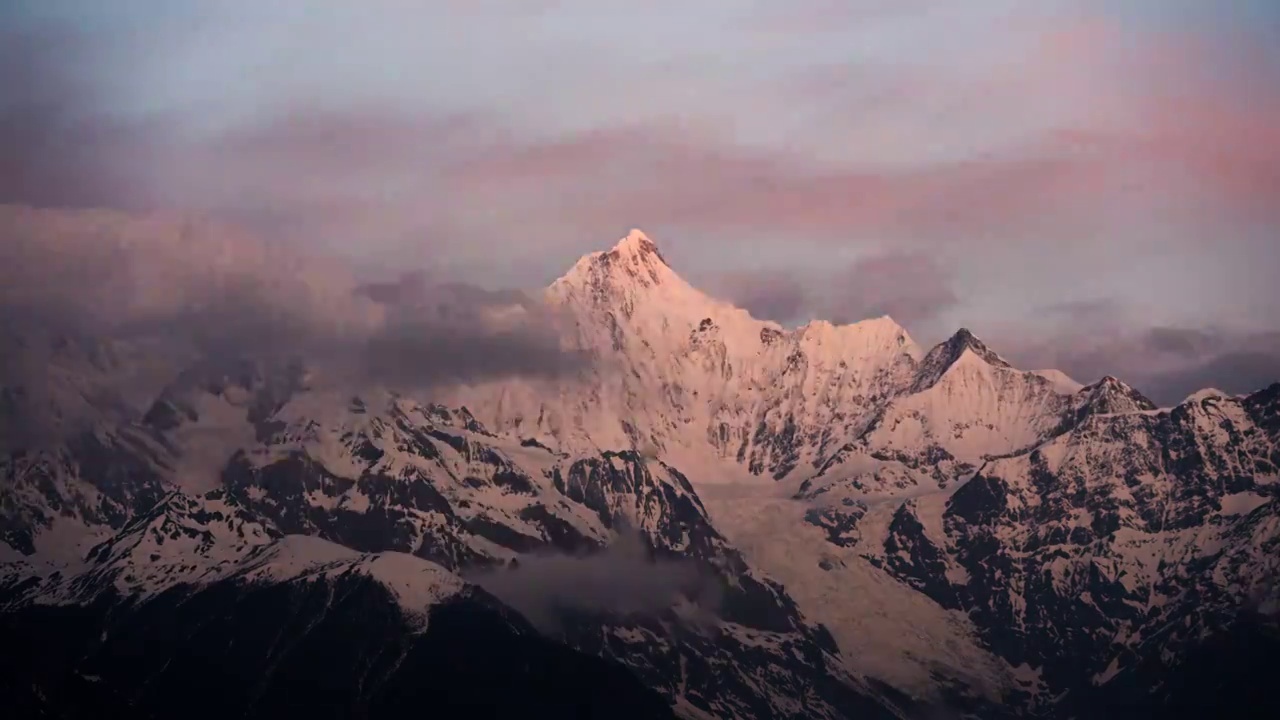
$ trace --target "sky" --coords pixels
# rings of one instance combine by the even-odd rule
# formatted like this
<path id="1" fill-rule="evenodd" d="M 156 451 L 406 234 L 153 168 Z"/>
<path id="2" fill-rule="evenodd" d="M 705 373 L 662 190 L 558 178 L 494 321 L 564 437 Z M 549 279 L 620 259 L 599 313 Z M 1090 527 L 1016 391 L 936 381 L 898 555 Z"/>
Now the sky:
<path id="1" fill-rule="evenodd" d="M 340 254 L 372 277 L 412 269 L 493 289 L 542 286 L 588 251 L 606 248 L 633 227 L 644 228 L 686 280 L 770 319 L 793 325 L 815 317 L 845 322 L 889 313 L 925 345 L 966 326 L 1021 367 L 1060 367 L 1084 382 L 1116 374 L 1164 402 L 1206 384 L 1244 392 L 1280 378 L 1280 23 L 1280 5 L 1270 0 L 970 0 L 822 0 L 764 1 L 450 0 L 317 3 L 304 0 L 9 0 L 0 11 L 0 203 L 203 213 L 313 252 Z"/>

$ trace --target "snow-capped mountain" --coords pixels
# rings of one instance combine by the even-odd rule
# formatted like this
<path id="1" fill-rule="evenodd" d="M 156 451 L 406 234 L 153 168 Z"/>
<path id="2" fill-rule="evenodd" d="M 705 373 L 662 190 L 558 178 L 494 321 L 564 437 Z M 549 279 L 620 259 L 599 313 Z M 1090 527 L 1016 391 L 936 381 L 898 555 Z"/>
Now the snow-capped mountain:
<path id="1" fill-rule="evenodd" d="M 912 377 L 921 351 L 905 331 L 888 317 L 843 327 L 817 321 L 792 332 L 752 317 L 745 311 L 709 297 L 689 285 L 665 263 L 653 242 L 635 230 L 609 251 L 587 255 L 547 289 L 545 299 L 565 316 L 567 342 L 599 358 L 592 369 L 575 378 L 538 383 L 498 383 L 457 390 L 455 402 L 475 408 L 489 426 L 549 441 L 571 453 L 603 447 L 632 447 L 667 454 L 702 453 L 709 444 L 718 456 L 746 466 L 754 474 L 782 478 L 813 464 L 839 446 L 857 437 L 875 410 Z"/>
<path id="2" fill-rule="evenodd" d="M 1204 701 L 1182 677 L 1247 641 L 1252 658 L 1270 652 L 1280 560 L 1280 384 L 1242 398 L 1205 391 L 1163 410 L 1114 377 L 1084 386 L 1056 370 L 1020 371 L 966 329 L 927 352 L 888 317 L 839 326 L 820 321 L 789 330 L 703 294 L 677 276 L 650 238 L 635 230 L 610 250 L 586 256 L 536 298 L 486 319 L 501 325 L 545 309 L 565 351 L 589 360 L 564 373 L 457 383 L 423 392 L 326 385 L 304 359 L 221 357 L 189 362 L 142 411 L 103 414 L 50 447 L 11 452 L 2 462 L 0 596 L 9 628 L 78 618 L 79 628 L 124 617 L 124 642 L 143 642 L 142 622 L 188 627 L 195 607 L 224 609 L 233 635 L 260 601 L 285 614 L 305 605 L 325 632 L 296 642 L 349 644 L 349 610 L 378 597 L 381 636 L 406 652 L 431 639 L 438 608 L 486 608 L 476 631 L 532 645 L 530 620 L 550 642 L 522 653 L 564 652 L 643 684 L 688 718 L 916 717 L 945 710 L 981 717 L 1080 717 L 1121 706 L 1143 716 L 1170 716 Z M 35 687 L 81 687 L 126 646 L 97 641 L 85 666 L 51 661 Z M 164 715 L 168 700 L 143 691 L 149 681 L 193 688 L 177 670 L 106 682 L 118 700 Z M 404 698 L 395 671 L 341 695 L 350 708 L 391 708 Z M 305 666 L 282 664 L 260 697 L 290 691 Z M 359 668 L 389 662 L 360 645 L 349 648 Z M 253 667 L 274 667 L 271 647 L 261 647 Z M 241 698 L 254 713 L 281 706 Z M 111 386 L 110 376 L 85 372 L 95 385 Z"/>
<path id="3" fill-rule="evenodd" d="M 355 556 L 424 558 L 436 572 L 432 587 L 460 585 L 452 573 L 502 568 L 553 550 L 573 556 L 600 551 L 621 532 L 638 533 L 647 552 L 674 565 L 675 572 L 652 571 L 646 558 L 621 570 L 641 576 L 637 589 L 653 597 L 621 614 L 611 602 L 569 599 L 545 608 L 557 621 L 554 637 L 626 667 L 693 717 L 844 717 L 850 707 L 871 708 L 882 717 L 894 717 L 862 679 L 844 671 L 829 633 L 807 620 L 781 587 L 750 567 L 713 526 L 689 480 L 673 467 L 628 451 L 569 457 L 526 439 L 492 434 L 465 409 L 425 406 L 401 397 L 343 398 L 305 391 L 270 372 L 252 373 L 242 368 L 232 376 L 206 376 L 163 394 L 139 426 L 121 429 L 121 435 L 148 437 L 167 454 L 146 465 L 157 477 L 182 464 L 181 448 L 204 418 L 222 435 L 237 411 L 245 444 L 226 459 L 216 488 L 170 471 L 158 488 L 170 489 L 160 501 L 139 500 L 131 517 L 76 515 L 83 533 L 84 565 L 71 571 L 56 567 L 21 579 L 15 603 L 90 604 L 105 594 L 144 600 L 178 588 L 259 584 L 262 578 L 283 580 L 274 561 L 281 538 L 323 538 L 319 546 Z M 12 474 L 32 508 L 41 487 L 57 486 L 70 497 L 95 496 L 97 478 L 74 464 L 51 464 Z M 362 572 L 397 593 L 409 567 L 384 560 L 354 561 L 342 557 L 303 569 L 308 578 Z M 47 544 L 65 546 L 66 538 L 41 525 L 45 517 L 31 511 L 25 530 L 36 558 Z M 528 589 L 498 582 L 518 606 Z M 281 387 L 293 387 L 291 396 L 276 395 Z M 572 571 L 563 582 L 582 582 Z"/>

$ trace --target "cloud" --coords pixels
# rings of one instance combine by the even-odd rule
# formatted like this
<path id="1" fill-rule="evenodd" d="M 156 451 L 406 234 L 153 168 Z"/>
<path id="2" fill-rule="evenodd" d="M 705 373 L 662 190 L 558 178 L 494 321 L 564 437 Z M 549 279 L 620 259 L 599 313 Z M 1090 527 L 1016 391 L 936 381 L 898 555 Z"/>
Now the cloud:
<path id="1" fill-rule="evenodd" d="M 998 329 L 987 339 L 1015 365 L 1030 369 L 1057 368 L 1086 384 L 1109 374 L 1124 379 L 1161 405 L 1174 405 L 1196 391 L 1210 386 L 1229 393 L 1249 393 L 1280 381 L 1280 332 L 1239 330 L 1226 327 L 1142 327 L 1132 311 L 1115 301 L 1091 300 L 1045 308 L 1046 314 L 1059 316 L 1057 322 L 1032 335 L 1016 328 Z"/>
<path id="2" fill-rule="evenodd" d="M 650 558 L 645 540 L 637 533 L 624 532 L 610 545 L 598 552 L 580 556 L 549 554 L 522 557 L 514 567 L 469 574 L 466 579 L 479 585 L 513 607 L 544 631 L 555 632 L 567 613 L 601 613 L 622 615 L 659 613 L 671 608 L 683 599 L 693 601 L 701 611 L 713 613 L 718 609 L 718 583 L 691 560 Z"/>
<path id="3" fill-rule="evenodd" d="M 1146 331 L 1142 342 L 1152 353 L 1156 353 L 1190 358 L 1201 357 L 1213 351 L 1214 334 L 1201 329 L 1167 327 L 1152 327 Z"/>
<path id="4" fill-rule="evenodd" d="M 1012 13 L 1006 3 L 834 3 L 817 0 L 779 11 L 719 3 L 680 16 L 684 32 L 669 31 L 678 7 L 604 12 L 582 3 L 556 3 L 514 20 L 490 8 L 441 22 L 406 22 L 404 13 L 306 13 L 274 7 L 252 17 L 209 10 L 148 16 L 91 14 L 65 25 L 5 22 L 4 97 L 0 98 L 0 199 L 38 204 L 199 210 L 305 249 L 343 252 L 365 272 L 385 277 L 407 266 L 496 285 L 538 285 L 634 225 L 660 236 L 665 253 L 692 276 L 741 275 L 730 294 L 761 315 L 849 319 L 886 311 L 915 332 L 948 320 L 978 328 L 1011 320 L 1035 332 L 1030 296 L 1050 304 L 1082 290 L 1146 298 L 1166 311 L 1129 319 L 1130 336 L 1156 325 L 1195 327 L 1217 321 L 1274 329 L 1276 190 L 1280 177 L 1280 95 L 1275 54 L 1256 34 L 1224 35 L 1215 27 L 1130 22 L 1107 10 L 1055 3 Z M 893 285 L 869 271 L 839 276 L 849 258 L 883 258 L 885 274 L 918 278 Z M 466 75 L 414 72 L 442 59 L 469 69 Z M 485 43 L 462 42 L 458 27 L 484 29 Z"/>
<path id="5" fill-rule="evenodd" d="M 148 193 L 173 205 L 273 217 L 354 240 L 364 235 L 397 241 L 448 231 L 493 244 L 519 230 L 546 243 L 559 231 L 605 233 L 622 224 L 679 226 L 696 233 L 746 228 L 826 240 L 963 242 L 1046 229 L 1046 218 L 1078 228 L 1108 224 L 1111 213 L 1143 211 L 1136 205 L 1191 193 L 1200 205 L 1274 218 L 1268 198 L 1280 168 L 1279 95 L 1258 70 L 1218 48 L 1165 32 L 1128 37 L 1104 20 L 1050 24 L 1043 18 L 1014 17 L 1015 31 L 994 50 L 997 60 L 944 64 L 947 58 L 924 52 L 919 61 L 802 64 L 761 80 L 753 95 L 778 108 L 821 108 L 811 123 L 817 145 L 838 138 L 864 138 L 861 150 L 836 163 L 817 157 L 804 137 L 790 143 L 734 143 L 723 123 L 752 121 L 695 111 L 674 116 L 643 107 L 628 122 L 584 117 L 581 128 L 527 127 L 500 108 L 455 111 L 370 103 L 322 105 L 290 96 L 252 116 L 177 146 L 152 142 L 155 127 L 119 128 L 132 138 L 103 162 L 146 182 Z M 32 116 L 26 134 L 60 128 L 62 143 L 14 142 L 34 164 L 54 163 L 71 148 L 89 147 L 93 129 L 108 127 L 103 99 L 83 69 L 106 52 L 87 38 L 71 35 L 52 43 L 28 39 L 19 51 L 31 80 L 18 86 L 68 88 L 35 93 L 12 104 L 58 115 L 56 123 Z M 962 127 L 971 141 L 933 160 L 920 152 Z M 901 146 L 908 163 L 859 163 L 885 147 Z M 1044 105 L 1058 125 L 1022 118 L 1022 109 Z M 871 12 L 863 8 L 833 26 L 846 31 Z M 821 3 L 803 8 L 808 15 L 825 18 L 833 9 Z"/>
<path id="6" fill-rule="evenodd" d="M 83 384 L 99 377 L 109 387 L 115 369 L 90 358 L 67 357 L 65 349 L 56 364 L 51 349 L 69 344 L 86 349 L 121 340 L 144 346 L 159 339 L 161 352 L 174 361 L 154 383 L 160 386 L 193 357 L 279 361 L 299 358 L 334 382 L 375 382 L 401 390 L 429 390 L 436 385 L 517 376 L 550 377 L 577 371 L 587 362 L 583 355 L 562 350 L 554 321 L 538 304 L 516 292 L 495 292 L 459 285 L 435 285 L 413 273 L 397 282 L 361 286 L 345 264 L 327 257 L 303 255 L 227 224 L 198 219 L 130 215 L 113 211 L 42 210 L 2 205 L 0 223 L 7 233 L 0 247 L 0 325 L 9 343 L 0 383 L 26 404 L 7 414 L 30 420 L 64 408 L 42 407 L 53 395 L 83 396 Z M 64 391 L 49 388 L 49 383 L 63 383 Z"/>
<path id="7" fill-rule="evenodd" d="M 167 206 L 201 210 L 246 222 L 279 237 L 350 253 L 354 248 L 370 245 L 380 254 L 412 246 L 418 250 L 414 262 L 435 264 L 450 246 L 451 218 L 457 214 L 446 198 L 448 172 L 484 138 L 488 126 L 469 117 L 354 108 L 338 110 L 319 107 L 291 108 L 247 125 L 237 125 L 203 143 L 194 144 L 154 170 L 159 178 L 157 194 Z"/>
<path id="8" fill-rule="evenodd" d="M 466 285 L 452 284 L 433 288 L 428 293 L 419 285 L 416 301 L 405 302 L 404 296 L 385 306 L 391 310 L 384 324 L 364 342 L 357 365 L 369 378 L 400 387 L 460 383 L 515 377 L 559 377 L 587 367 L 589 356 L 563 347 L 551 311 L 532 297 L 516 291 L 490 291 Z"/>
<path id="9" fill-rule="evenodd" d="M 1230 393 L 1251 393 L 1280 381 L 1280 349 L 1273 344 L 1270 348 L 1258 349 L 1236 346 L 1211 355 L 1206 359 L 1181 367 L 1146 376 L 1138 375 L 1134 382 L 1156 401 L 1165 404 L 1179 402 L 1196 390 L 1211 387 Z"/>
<path id="10" fill-rule="evenodd" d="M 737 306 L 747 310 L 755 317 L 785 324 L 804 319 L 811 305 L 809 290 L 796 274 L 777 270 L 755 273 L 735 273 L 719 279 L 719 283 L 725 296 Z"/>
<path id="11" fill-rule="evenodd" d="M 103 110 L 107 100 L 86 71 L 100 61 L 96 48 L 80 35 L 61 28 L 41 25 L 29 28 L 0 30 L 0 132 L 0 203 L 19 203 L 43 206 L 94 206 L 137 207 L 140 193 L 136 185 L 136 168 L 146 167 L 153 157 L 162 128 L 147 122 L 119 122 Z"/>
<path id="12" fill-rule="evenodd" d="M 602 218 L 643 218 L 646 224 L 678 226 L 699 232 L 746 230 L 837 241 L 989 244 L 1077 241 L 1120 226 L 1118 221 L 1158 210 L 1185 222 L 1208 212 L 1277 220 L 1270 196 L 1280 172 L 1280 95 L 1258 69 L 1222 59 L 1221 49 L 1201 47 L 1181 37 L 1154 33 L 1133 38 L 1098 20 L 1049 29 L 1023 22 L 1001 62 L 949 71 L 932 65 L 871 68 L 845 65 L 797 70 L 771 91 L 777 101 L 810 108 L 818 95 L 843 97 L 849 104 L 844 136 L 903 147 L 904 163 L 828 162 L 801 146 L 734 144 L 711 120 L 650 118 L 542 140 L 493 145 L 462 168 L 460 193 L 546 197 L 546 211 L 590 225 Z M 979 140 L 935 155 L 907 149 L 936 147 L 937 137 L 955 132 L 950 126 L 963 127 Z M 893 88 L 888 97 L 867 104 L 863 88 L 868 84 Z M 885 139 L 880 125 L 910 128 Z M 1028 107 L 1049 115 L 1024 118 Z"/>
<path id="13" fill-rule="evenodd" d="M 867 257 L 855 262 L 841 284 L 835 289 L 832 321 L 847 322 L 889 314 L 900 323 L 910 325 L 931 319 L 944 309 L 956 303 L 957 298 L 950 286 L 950 279 L 933 256 L 917 253 L 892 253 Z"/>
<path id="14" fill-rule="evenodd" d="M 934 257 L 921 252 L 889 252 L 863 256 L 842 269 L 821 275 L 811 272 L 804 277 L 799 274 L 773 270 L 755 274 L 735 274 L 721 280 L 725 292 L 733 302 L 751 311 L 754 316 L 785 323 L 815 319 L 846 323 L 888 315 L 909 328 L 927 324 L 959 300 L 951 286 L 951 278 Z"/>

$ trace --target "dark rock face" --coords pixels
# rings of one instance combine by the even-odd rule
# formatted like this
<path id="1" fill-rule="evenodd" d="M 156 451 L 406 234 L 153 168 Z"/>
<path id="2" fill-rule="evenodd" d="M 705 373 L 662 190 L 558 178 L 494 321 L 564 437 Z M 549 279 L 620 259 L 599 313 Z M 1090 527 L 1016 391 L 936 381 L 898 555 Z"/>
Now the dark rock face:
<path id="1" fill-rule="evenodd" d="M 932 349 L 920 364 L 917 374 L 910 388 L 910 392 L 919 392 L 934 385 L 949 368 L 967 351 L 972 352 L 985 362 L 995 367 L 1010 368 L 1009 363 L 1000 357 L 967 329 L 962 327 L 951 338 Z"/>
<path id="2" fill-rule="evenodd" d="M 411 553 L 454 569 L 483 558 L 458 537 L 472 534 L 428 477 L 408 471 L 396 478 L 375 472 L 367 472 L 355 480 L 336 476 L 304 454 L 296 453 L 264 467 L 254 468 L 239 456 L 233 459 L 224 472 L 223 479 L 229 493 L 246 507 L 268 519 L 281 533 L 314 535 L 366 552 L 394 551 Z M 310 501 L 308 496 L 335 500 L 353 490 L 369 500 L 369 507 L 359 510 Z M 430 514 L 437 518 L 436 532 L 423 532 L 419 514 Z"/>
<path id="3" fill-rule="evenodd" d="M 1280 696 L 1273 685 L 1276 670 L 1280 667 L 1280 628 L 1275 619 L 1250 613 L 1245 613 L 1228 627 L 1196 642 L 1181 652 L 1175 662 L 1167 664 L 1149 659 L 1116 677 L 1096 705 L 1104 718 L 1152 717 L 1161 720 L 1191 720 L 1204 717 L 1243 718 L 1280 716 Z"/>
<path id="4" fill-rule="evenodd" d="M 372 415 L 367 407 L 359 414 L 371 417 L 367 430 L 343 432 L 339 438 L 349 459 L 364 469 L 355 477 L 338 475 L 308 454 L 308 448 L 321 439 L 307 436 L 323 429 L 289 427 L 284 435 L 297 437 L 286 454 L 265 464 L 254 464 L 243 454 L 236 454 L 223 472 L 223 485 L 239 504 L 264 517 L 281 533 L 312 534 L 364 552 L 394 551 L 410 553 L 455 570 L 500 561 L 491 551 L 480 549 L 479 539 L 516 553 L 556 549 L 573 552 L 599 545 L 561 515 L 558 507 L 539 502 L 538 484 L 503 452 L 484 442 L 493 436 L 466 411 L 433 406 L 426 410 L 427 423 L 394 409 L 385 415 Z M 470 493 L 492 493 L 499 497 L 519 497 L 523 507 L 509 520 L 472 505 Z"/>
<path id="5" fill-rule="evenodd" d="M 160 501 L 170 490 L 163 475 L 170 460 L 166 447 L 136 427 L 124 426 L 113 432 L 86 432 L 72 436 L 63 446 L 48 450 L 12 452 L 0 460 L 0 531 L 0 540 L 27 555 L 35 553 L 34 536 L 52 527 L 61 517 L 118 530 L 135 514 L 146 511 Z"/>
<path id="6" fill-rule="evenodd" d="M 861 537 L 856 525 L 865 515 L 867 509 L 865 504 L 851 502 L 847 507 L 837 507 L 817 508 L 809 510 L 806 514 L 805 519 L 808 523 L 824 529 L 827 534 L 828 541 L 840 547 L 852 547 L 858 544 Z"/>
<path id="7" fill-rule="evenodd" d="M 1116 703 L 1128 709 L 1115 717 L 1179 717 L 1204 704 L 1215 682 L 1227 687 L 1227 674 L 1208 673 L 1218 680 L 1193 681 L 1192 671 L 1226 655 L 1227 646 L 1247 655 L 1274 638 L 1274 630 L 1246 640 L 1244 628 L 1260 628 L 1248 609 L 1258 593 L 1275 593 L 1266 560 L 1280 554 L 1280 507 L 1275 474 L 1254 474 L 1268 467 L 1278 435 L 1265 421 L 1275 412 L 1275 399 L 1265 391 L 1243 401 L 1184 405 L 1162 414 L 1135 412 L 1089 417 L 1069 433 L 1035 451 L 991 462 L 951 496 L 940 518 L 946 536 L 943 545 L 926 535 L 917 507 L 909 500 L 895 512 L 882 548 L 865 549 L 872 561 L 946 608 L 962 611 L 974 622 L 986 646 L 1010 663 L 1038 669 L 1054 717 L 1080 713 L 1091 716 Z M 1264 707 L 1270 700 L 1253 696 L 1239 684 L 1225 707 Z M 1275 656 L 1262 665 L 1280 669 Z"/>
<path id="8" fill-rule="evenodd" d="M 710 626 L 680 622 L 675 615 L 624 619 L 580 615 L 566 618 L 562 636 L 575 648 L 619 660 L 635 670 L 644 681 L 671 696 L 682 695 L 692 706 L 720 717 L 805 718 L 891 717 L 887 708 L 866 689 L 840 677 L 837 645 L 825 628 L 808 623 L 783 587 L 754 573 L 743 558 L 714 527 L 688 479 L 665 464 L 647 461 L 632 451 L 575 462 L 563 477 L 557 473 L 554 486 L 598 515 L 605 526 L 636 528 L 655 556 L 693 560 L 698 565 L 704 583 L 713 583 L 718 621 Z M 622 636 L 653 638 L 647 643 L 622 642 Z"/>
<path id="9" fill-rule="evenodd" d="M 104 598 L 90 606 L 31 606 L 0 615 L 0 641 L 6 649 L 0 689 L 5 705 L 57 717 L 97 717 L 113 708 L 128 712 L 120 717 L 178 718 L 273 717 L 393 718 L 408 717 L 506 718 L 533 713 L 543 717 L 648 719 L 674 717 L 666 701 L 618 664 L 579 653 L 541 637 L 524 621 L 483 595 L 467 594 L 431 609 L 424 634 L 404 615 L 386 589 L 372 579 L 351 577 L 261 586 L 226 582 L 198 589 L 177 588 L 141 603 Z"/>

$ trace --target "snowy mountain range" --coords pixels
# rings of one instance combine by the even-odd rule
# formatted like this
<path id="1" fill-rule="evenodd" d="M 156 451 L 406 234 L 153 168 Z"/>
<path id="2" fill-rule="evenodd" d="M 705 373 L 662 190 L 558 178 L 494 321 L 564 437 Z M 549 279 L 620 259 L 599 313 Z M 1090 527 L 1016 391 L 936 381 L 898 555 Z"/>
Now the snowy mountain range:
<path id="1" fill-rule="evenodd" d="M 4 388 L 3 428 L 19 428 L 32 397 L 86 419 L 51 443 L 13 448 L 0 462 L 0 641 L 26 659 L 5 668 L 4 691 L 32 713 L 77 717 L 107 703 L 146 717 L 189 714 L 182 698 L 199 693 L 210 716 L 310 713 L 381 716 L 432 704 L 448 717 L 506 716 L 512 707 L 542 708 L 561 716 L 722 718 L 1109 717 L 1253 716 L 1277 705 L 1264 683 L 1280 663 L 1280 383 L 1239 398 L 1207 391 L 1162 409 L 1114 377 L 1083 386 L 1057 370 L 1019 371 L 966 329 L 926 351 L 889 317 L 838 326 L 819 321 L 789 330 L 706 295 L 679 278 L 644 232 L 633 231 L 610 250 L 585 256 L 537 297 L 499 297 L 462 319 L 502 330 L 545 320 L 567 362 L 562 372 L 458 376 L 417 391 L 362 377 L 332 382 L 306 358 L 244 352 L 210 358 L 160 350 L 138 338 L 57 338 L 39 381 Z M 171 379 L 133 411 L 117 388 L 139 354 L 172 367 Z M 404 292 L 363 292 L 394 311 Z"/>

